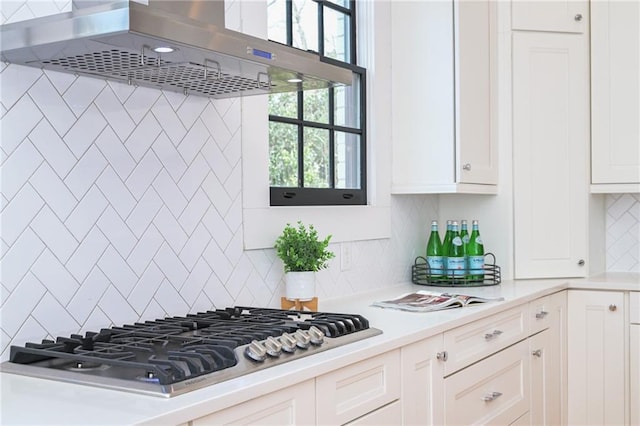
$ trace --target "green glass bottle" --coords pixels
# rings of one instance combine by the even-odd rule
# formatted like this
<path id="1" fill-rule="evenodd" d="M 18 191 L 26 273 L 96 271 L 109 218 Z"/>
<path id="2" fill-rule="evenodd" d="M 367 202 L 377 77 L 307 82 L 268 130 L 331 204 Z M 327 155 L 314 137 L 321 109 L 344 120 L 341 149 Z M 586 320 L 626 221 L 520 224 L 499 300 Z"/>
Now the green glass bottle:
<path id="1" fill-rule="evenodd" d="M 429 267 L 428 271 L 429 277 L 435 281 L 439 281 L 443 275 L 444 263 L 443 249 L 438 230 L 438 222 L 434 220 L 431 223 L 431 230 L 426 249 L 426 257 Z"/>
<path id="2" fill-rule="evenodd" d="M 445 271 L 445 275 L 450 275 L 447 270 L 448 268 L 448 262 L 447 260 L 448 252 L 452 237 L 452 220 L 447 220 L 446 230 L 444 238 L 442 243 L 443 249 L 443 257 L 444 255 L 443 263 L 443 267 Z"/>
<path id="3" fill-rule="evenodd" d="M 467 267 L 470 278 L 475 281 L 484 281 L 484 248 L 482 239 L 479 232 L 479 225 L 478 220 L 472 220 L 472 230 L 469 242 L 467 245 Z"/>
<path id="4" fill-rule="evenodd" d="M 460 231 L 460 235 L 463 241 L 463 244 L 468 244 L 470 237 L 468 230 L 468 224 L 467 220 L 461 220 Z"/>
<path id="5" fill-rule="evenodd" d="M 466 268 L 464 252 L 464 246 L 458 230 L 458 221 L 452 221 L 452 236 L 447 255 L 447 264 L 449 276 L 453 278 L 454 282 L 461 281 L 464 277 L 466 272 Z"/>

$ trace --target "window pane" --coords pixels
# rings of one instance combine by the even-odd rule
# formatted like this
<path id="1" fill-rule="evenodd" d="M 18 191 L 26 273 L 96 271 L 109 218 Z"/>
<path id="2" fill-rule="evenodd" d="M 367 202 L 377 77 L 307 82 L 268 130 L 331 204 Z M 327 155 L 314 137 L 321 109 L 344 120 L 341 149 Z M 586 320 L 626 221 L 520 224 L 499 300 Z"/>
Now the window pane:
<path id="1" fill-rule="evenodd" d="M 293 118 L 297 118 L 298 113 L 297 93 L 295 92 L 290 92 L 286 93 L 269 94 L 269 114 L 284 117 Z"/>
<path id="2" fill-rule="evenodd" d="M 269 151 L 270 161 L 269 165 L 270 185 L 274 186 L 295 187 L 299 186 L 298 179 L 298 126 L 270 121 L 269 124 Z"/>
<path id="3" fill-rule="evenodd" d="M 326 7 L 324 9 L 324 56 L 325 56 L 348 63 L 351 61 L 350 54 L 350 32 L 349 27 L 350 21 L 348 16 L 342 13 Z"/>
<path id="4" fill-rule="evenodd" d="M 349 0 L 327 0 L 330 1 L 332 3 L 342 6 L 342 7 L 349 8 Z"/>
<path id="5" fill-rule="evenodd" d="M 351 86 L 334 88 L 334 119 L 336 125 L 355 128 L 360 128 L 360 79 L 358 74 L 354 73 L 354 81 Z"/>
<path id="6" fill-rule="evenodd" d="M 315 52 L 319 52 L 318 29 L 318 7 L 316 2 L 312 0 L 292 0 L 292 21 L 293 43 L 293 47 L 305 50 L 311 50 Z"/>
<path id="7" fill-rule="evenodd" d="M 336 132 L 335 137 L 335 172 L 336 188 L 343 189 L 357 189 L 361 188 L 360 175 L 360 136 L 356 134 L 340 132 Z"/>
<path id="8" fill-rule="evenodd" d="M 286 0 L 271 0 L 268 4 L 267 14 L 268 16 L 268 39 L 285 44 L 287 43 L 286 30 Z"/>
<path id="9" fill-rule="evenodd" d="M 307 127 L 304 130 L 304 186 L 314 188 L 326 188 L 331 187 L 330 176 L 329 137 L 329 130 Z"/>
<path id="10" fill-rule="evenodd" d="M 317 89 L 313 90 L 304 91 L 303 94 L 304 103 L 303 118 L 306 121 L 310 121 L 322 123 L 329 123 L 329 89 Z"/>

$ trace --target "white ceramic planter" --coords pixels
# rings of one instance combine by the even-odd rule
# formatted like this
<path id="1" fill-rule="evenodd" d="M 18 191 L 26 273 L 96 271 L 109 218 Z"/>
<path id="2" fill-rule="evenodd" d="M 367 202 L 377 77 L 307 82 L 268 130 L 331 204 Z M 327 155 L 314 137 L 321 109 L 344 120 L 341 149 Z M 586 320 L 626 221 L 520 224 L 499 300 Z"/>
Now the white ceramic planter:
<path id="1" fill-rule="evenodd" d="M 285 273 L 285 297 L 289 300 L 296 300 L 305 301 L 312 300 L 315 295 L 315 272 L 311 271 L 307 271 L 305 272 L 289 272 Z"/>

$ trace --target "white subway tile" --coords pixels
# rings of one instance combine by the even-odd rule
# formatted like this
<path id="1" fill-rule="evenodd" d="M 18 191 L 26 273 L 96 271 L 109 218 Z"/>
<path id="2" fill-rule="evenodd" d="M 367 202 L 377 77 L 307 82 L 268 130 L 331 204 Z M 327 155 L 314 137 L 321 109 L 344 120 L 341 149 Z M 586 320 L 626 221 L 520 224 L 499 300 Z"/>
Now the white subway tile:
<path id="1" fill-rule="evenodd" d="M 81 116 L 84 112 L 93 102 L 98 95 L 107 85 L 105 80 L 94 78 L 79 76 L 64 93 L 63 98 L 73 112 L 76 117 Z"/>
<path id="2" fill-rule="evenodd" d="M 159 319 L 167 317 L 169 315 L 156 301 L 152 299 L 146 307 L 141 316 L 142 318 Z"/>
<path id="3" fill-rule="evenodd" d="M 221 282 L 226 282 L 233 271 L 233 266 L 226 257 L 215 241 L 211 241 L 204 252 L 203 257 L 207 262 L 214 272 L 219 278 Z"/>
<path id="4" fill-rule="evenodd" d="M 46 161 L 54 170 L 58 176 L 62 179 L 69 173 L 76 163 L 77 159 L 61 138 L 57 134 L 50 124 L 45 120 L 41 120 L 29 135 L 29 138 L 40 153 L 44 157 Z"/>
<path id="5" fill-rule="evenodd" d="M 226 248 L 233 237 L 233 233 L 229 229 L 226 223 L 215 208 L 210 208 L 204 216 L 203 223 L 207 228 L 219 247 Z"/>
<path id="6" fill-rule="evenodd" d="M 30 180 L 30 184 L 34 187 L 41 197 L 45 200 L 47 204 L 61 220 L 65 220 L 77 205 L 77 200 L 62 181 L 52 168 L 45 161 L 33 175 Z"/>
<path id="7" fill-rule="evenodd" d="M 155 293 L 164 279 L 164 275 L 153 262 L 144 272 L 127 298 L 128 302 L 138 313 L 142 314 L 153 297 Z"/>
<path id="8" fill-rule="evenodd" d="M 177 218 L 184 210 L 187 204 L 187 200 L 166 171 L 162 169 L 152 184 L 158 194 L 162 199 L 165 205 L 172 213 Z"/>
<path id="9" fill-rule="evenodd" d="M 173 286 L 166 280 L 164 280 L 154 295 L 154 299 L 170 316 L 183 315 L 189 311 L 189 306 L 183 299 Z"/>
<path id="10" fill-rule="evenodd" d="M 51 336 L 59 335 L 68 336 L 73 333 L 77 333 L 81 326 L 51 294 L 47 293 L 40 302 L 37 307 L 33 310 L 32 315 L 39 323 L 45 327 Z"/>
<path id="11" fill-rule="evenodd" d="M 83 283 L 81 287 L 84 287 L 84 282 L 87 277 L 108 246 L 109 242 L 100 230 L 94 226 L 82 241 L 65 266 L 78 282 Z"/>
<path id="12" fill-rule="evenodd" d="M 154 258 L 154 262 L 163 273 L 169 282 L 174 286 L 180 288 L 188 276 L 188 271 L 180 261 L 178 257 L 169 246 L 169 245 L 165 243 L 161 247 L 156 254 Z"/>
<path id="13" fill-rule="evenodd" d="M 7 205 L 1 214 L 2 228 L 2 239 L 10 246 L 14 244 L 21 234 L 30 223 L 40 210 L 45 203 L 31 185 L 27 184 L 18 193 Z"/>
<path id="14" fill-rule="evenodd" d="M 104 235 L 123 258 L 126 258 L 130 254 L 137 242 L 137 238 L 135 236 L 125 223 L 115 211 L 112 207 L 108 207 L 97 221 L 97 225 Z"/>
<path id="15" fill-rule="evenodd" d="M 80 332 L 84 334 L 89 331 L 94 332 L 99 332 L 103 328 L 107 328 L 114 325 L 111 321 L 101 309 L 96 304 L 91 306 L 91 312 L 85 322 L 84 322 Z M 123 324 L 117 324 L 119 326 Z"/>
<path id="16" fill-rule="evenodd" d="M 191 128 L 207 106 L 210 101 L 206 98 L 195 96 L 188 96 L 178 109 L 177 114 L 182 122 L 186 128 Z"/>
<path id="17" fill-rule="evenodd" d="M 105 196 L 111 205 L 121 217 L 126 218 L 131 212 L 135 206 L 136 201 L 122 181 L 111 167 L 108 166 L 96 181 L 96 184 L 101 191 Z"/>
<path id="18" fill-rule="evenodd" d="M 78 241 L 83 240 L 91 228 L 95 226 L 96 222 L 108 205 L 108 201 L 96 186 L 92 186 L 86 193 L 66 220 L 65 225 Z"/>
<path id="19" fill-rule="evenodd" d="M 151 186 L 144 194 L 125 221 L 137 238 L 141 237 L 158 212 L 163 206 L 162 201 L 153 188 Z"/>
<path id="20" fill-rule="evenodd" d="M 155 153 L 164 166 L 167 171 L 175 181 L 179 180 L 187 168 L 186 164 L 172 143 L 168 138 L 165 133 L 162 133 L 155 141 L 152 148 Z"/>
<path id="21" fill-rule="evenodd" d="M 11 338 L 8 334 L 3 331 L 1 325 L 0 328 L 0 362 L 3 362 L 9 359 L 9 351 L 7 350 L 10 346 Z M 6 352 L 6 357 L 5 354 L 5 350 Z"/>
<path id="22" fill-rule="evenodd" d="M 131 94 L 123 105 L 136 124 L 140 123 L 143 118 L 148 114 L 151 108 L 161 95 L 161 92 L 156 89 L 138 86 Z"/>
<path id="23" fill-rule="evenodd" d="M 31 271 L 48 290 L 61 304 L 66 305 L 71 299 L 80 286 L 70 273 L 64 267 L 52 253 L 47 248 L 34 264 Z"/>
<path id="24" fill-rule="evenodd" d="M 79 244 L 79 243 L 49 207 L 45 206 L 40 211 L 30 225 L 33 230 L 44 243 L 51 252 L 59 259 L 62 264 L 66 263 Z"/>
<path id="25" fill-rule="evenodd" d="M 64 135 L 71 127 L 74 123 L 76 119 L 75 115 L 70 110 L 48 78 L 41 78 L 27 91 L 38 107 L 59 135 Z"/>
<path id="26" fill-rule="evenodd" d="M 187 269 L 191 271 L 202 255 L 207 246 L 211 240 L 211 236 L 203 225 L 199 224 L 195 231 L 190 237 L 180 252 L 179 257 Z"/>
<path id="27" fill-rule="evenodd" d="M 121 140 L 126 140 L 133 131 L 136 125 L 122 106 L 122 104 L 109 85 L 96 97 L 94 102 L 109 124 Z"/>
<path id="28" fill-rule="evenodd" d="M 34 117 L 21 117 L 23 122 L 26 119 L 37 122 L 42 116 L 28 96 L 24 96 L 25 93 L 43 74 L 40 69 L 18 65 L 11 64 L 2 69 L 0 76 L 1 103 L 5 108 L 10 109 L 20 100 L 27 104 L 34 114 Z M 3 127 L 3 145 L 5 144 L 5 129 Z M 27 130 L 33 126 L 26 126 Z M 9 121 L 6 125 L 12 125 Z M 0 3 L 4 5 L 5 0 Z M 4 127 L 6 123 L 2 122 Z M 26 107 L 23 104 L 22 108 Z M 14 116 L 19 118 L 19 115 Z"/>
<path id="29" fill-rule="evenodd" d="M 13 291 L 33 265 L 45 248 L 44 244 L 31 229 L 27 228 L 20 236 L 2 258 L 2 272 L 1 277 L 3 286 L 10 291 Z"/>
<path id="30" fill-rule="evenodd" d="M 180 294 L 189 305 L 193 305 L 204 288 L 207 283 L 209 278 L 213 272 L 207 263 L 202 259 L 200 259 L 195 266 L 189 275 L 189 276 L 179 291 Z"/>
<path id="31" fill-rule="evenodd" d="M 235 305 L 235 300 L 229 293 L 225 287 L 215 273 L 210 276 L 210 277 L 206 285 L 205 284 L 204 292 L 209 299 L 214 305 L 215 308 L 223 308 Z"/>
<path id="32" fill-rule="evenodd" d="M 162 168 L 162 165 L 156 156 L 153 151 L 148 151 L 137 165 L 126 180 L 125 183 L 132 195 L 138 200 L 140 199 L 150 186 Z"/>
<path id="33" fill-rule="evenodd" d="M 171 93 L 163 92 L 163 96 L 159 97 L 151 110 L 166 134 L 176 147 L 186 134 L 186 130 L 173 108 L 168 101 L 167 98 L 172 96 Z"/>
<path id="34" fill-rule="evenodd" d="M 196 156 L 210 137 L 210 135 L 206 127 L 198 119 L 188 131 L 178 146 L 178 150 L 187 164 L 192 163 Z"/>
<path id="35" fill-rule="evenodd" d="M 1 171 L 1 178 L 2 184 L 1 191 L 8 200 L 12 199 L 30 178 L 43 161 L 43 158 L 27 139 L 17 148 L 13 152 L 6 160 L 3 165 Z"/>
<path id="36" fill-rule="evenodd" d="M 97 264 L 101 270 L 122 295 L 128 295 L 134 287 L 137 281 L 137 277 L 124 260 L 113 247 L 109 246 L 101 257 Z"/>
<path id="37" fill-rule="evenodd" d="M 224 121 L 217 111 L 214 107 L 215 103 L 210 103 L 205 109 L 201 117 L 202 121 L 208 129 L 221 151 L 223 151 L 232 138 L 232 134 L 227 127 Z"/>
<path id="38" fill-rule="evenodd" d="M 229 164 L 237 166 L 240 161 L 241 155 L 241 132 L 238 131 L 236 134 L 234 134 L 229 142 L 222 151 L 226 158 Z"/>
<path id="39" fill-rule="evenodd" d="M 107 85 L 113 92 L 117 100 L 121 103 L 125 103 L 135 91 L 136 89 L 135 85 L 131 85 L 123 82 L 113 81 L 107 81 Z"/>
<path id="40" fill-rule="evenodd" d="M 133 159 L 120 140 L 110 127 L 108 127 L 100 134 L 96 140 L 96 144 L 111 166 L 122 180 L 126 179 L 136 166 L 136 164 Z"/>
<path id="41" fill-rule="evenodd" d="M 149 149 L 161 133 L 162 131 L 161 127 L 151 112 L 145 115 L 140 124 L 137 126 L 129 137 L 125 142 L 125 146 L 136 162 L 140 160 Z"/>
<path id="42" fill-rule="evenodd" d="M 225 255 L 230 262 L 234 265 L 238 264 L 242 258 L 244 254 L 243 247 L 243 241 L 241 232 L 237 232 L 224 250 Z"/>
<path id="43" fill-rule="evenodd" d="M 44 73 L 54 87 L 58 93 L 64 93 L 74 82 L 78 78 L 76 75 L 68 73 L 49 70 L 44 70 Z"/>
<path id="44" fill-rule="evenodd" d="M 622 216 L 634 205 L 635 201 L 634 197 L 629 194 L 621 194 L 617 200 L 607 210 L 610 215 L 617 220 Z"/>
<path id="45" fill-rule="evenodd" d="M 35 319 L 30 316 L 25 319 L 25 321 L 20 329 L 12 338 L 10 345 L 19 346 L 23 346 L 28 342 L 40 343 L 48 336 L 47 330 L 42 327 Z M 10 351 L 6 350 L 3 354 L 3 361 L 8 360 L 9 352 Z"/>
<path id="46" fill-rule="evenodd" d="M 183 248 L 187 241 L 188 237 L 184 232 L 178 223 L 166 207 L 162 207 L 154 219 L 153 222 L 158 230 L 170 246 L 175 252 L 179 252 Z"/>
<path id="47" fill-rule="evenodd" d="M 161 235 L 154 226 L 150 226 L 139 240 L 138 240 L 136 245 L 126 260 L 128 264 L 136 274 L 139 278 L 144 272 L 152 261 L 158 250 L 164 241 Z"/>
<path id="48" fill-rule="evenodd" d="M 182 92 L 166 91 L 162 91 L 162 94 L 167 103 L 171 106 L 172 110 L 175 111 L 179 110 L 181 106 L 185 103 L 189 96 L 185 96 Z"/>
<path id="49" fill-rule="evenodd" d="M 138 320 L 138 315 L 132 307 L 127 302 L 124 296 L 112 285 L 110 285 L 98 303 L 100 308 L 115 326 L 134 323 Z"/>
<path id="50" fill-rule="evenodd" d="M 201 152 L 207 162 L 211 166 L 212 172 L 224 180 L 230 174 L 233 169 L 220 149 L 213 139 L 209 139 L 203 148 Z"/>
<path id="51" fill-rule="evenodd" d="M 211 170 L 209 166 L 200 153 L 191 164 L 178 182 L 178 185 L 181 191 L 189 201 L 195 193 L 200 187 L 208 174 Z"/>
<path id="52" fill-rule="evenodd" d="M 65 183 L 77 199 L 82 198 L 105 168 L 108 164 L 106 160 L 95 146 L 91 146 L 70 172 L 64 180 Z"/>
<path id="53" fill-rule="evenodd" d="M 242 231 L 241 227 L 242 223 L 242 209 L 241 196 L 237 196 L 233 203 L 227 212 L 224 217 L 225 222 L 231 231 L 235 233 L 238 233 Z"/>
<path id="54" fill-rule="evenodd" d="M 205 180 L 202 187 L 215 207 L 218 212 L 223 216 L 225 215 L 231 206 L 232 200 L 229 195 L 213 173 L 210 173 Z"/>
<path id="55" fill-rule="evenodd" d="M 110 284 L 106 276 L 92 263 L 92 268 L 90 272 L 83 281 L 81 286 L 75 294 L 67 306 L 68 311 L 79 324 L 87 324 L 94 309 Z M 100 327 L 106 327 L 109 322 L 100 324 Z"/>
<path id="56" fill-rule="evenodd" d="M 32 311 L 37 305 L 46 292 L 46 288 L 30 273 L 27 274 L 17 287 L 4 302 L 0 310 L 0 322 L 5 333 L 12 336 L 16 334 L 26 318 L 30 315 Z"/>
<path id="57" fill-rule="evenodd" d="M 191 235 L 203 218 L 204 215 L 211 206 L 211 202 L 202 189 L 198 189 L 194 196 L 193 196 L 183 212 L 178 219 L 179 223 L 188 235 Z"/>

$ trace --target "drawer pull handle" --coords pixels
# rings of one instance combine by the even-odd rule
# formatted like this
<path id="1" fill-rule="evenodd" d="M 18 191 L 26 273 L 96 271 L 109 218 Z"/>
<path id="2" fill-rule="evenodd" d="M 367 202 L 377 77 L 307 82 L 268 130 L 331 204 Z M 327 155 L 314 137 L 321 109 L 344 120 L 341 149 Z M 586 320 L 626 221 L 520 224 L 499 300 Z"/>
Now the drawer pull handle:
<path id="1" fill-rule="evenodd" d="M 491 392 L 490 394 L 486 395 L 481 399 L 486 402 L 490 402 L 496 399 L 502 395 L 502 393 L 500 392 Z"/>
<path id="2" fill-rule="evenodd" d="M 486 340 L 491 340 L 504 333 L 500 330 L 495 330 L 491 333 L 486 333 L 484 337 L 485 337 Z"/>
<path id="3" fill-rule="evenodd" d="M 538 357 L 539 359 L 542 355 L 542 351 L 541 349 L 537 349 L 533 351 L 532 350 L 532 355 Z"/>
<path id="4" fill-rule="evenodd" d="M 548 315 L 548 312 L 543 310 L 535 314 L 536 319 L 542 319 Z"/>
<path id="5" fill-rule="evenodd" d="M 438 360 L 446 362 L 448 359 L 448 353 L 447 351 L 443 351 L 437 353 L 436 357 Z"/>

